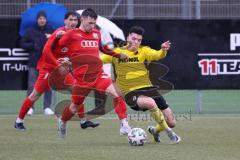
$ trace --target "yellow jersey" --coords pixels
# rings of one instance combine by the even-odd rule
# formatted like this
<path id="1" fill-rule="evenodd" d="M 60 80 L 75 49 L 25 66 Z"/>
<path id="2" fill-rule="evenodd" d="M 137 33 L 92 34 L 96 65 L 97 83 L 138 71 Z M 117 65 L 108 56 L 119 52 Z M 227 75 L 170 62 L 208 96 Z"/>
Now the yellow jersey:
<path id="1" fill-rule="evenodd" d="M 105 54 L 101 55 L 101 60 L 105 63 L 112 63 L 114 68 L 116 78 L 116 82 L 119 88 L 123 94 L 126 94 L 134 90 L 146 87 L 150 87 L 153 85 L 152 84 L 149 78 L 149 72 L 147 68 L 146 67 L 146 63 L 150 63 L 152 61 L 159 60 L 166 57 L 167 52 L 162 50 L 158 50 L 150 49 L 152 48 L 145 46 L 143 46 L 139 48 L 137 52 L 133 52 L 126 49 L 126 47 L 116 48 L 113 50 L 117 53 L 121 53 L 126 55 L 130 58 L 123 59 L 119 59 Z"/>

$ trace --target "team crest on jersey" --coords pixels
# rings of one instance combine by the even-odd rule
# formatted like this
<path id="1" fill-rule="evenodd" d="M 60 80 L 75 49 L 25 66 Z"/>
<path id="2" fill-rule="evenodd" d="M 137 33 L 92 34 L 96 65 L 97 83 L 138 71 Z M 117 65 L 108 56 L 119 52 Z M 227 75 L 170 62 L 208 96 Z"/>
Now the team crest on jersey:
<path id="1" fill-rule="evenodd" d="M 61 52 L 64 53 L 68 52 L 68 48 L 66 47 L 65 47 L 61 49 Z"/>
<path id="2" fill-rule="evenodd" d="M 98 39 L 98 34 L 97 33 L 93 33 L 93 37 L 96 39 Z"/>
<path id="3" fill-rule="evenodd" d="M 82 37 L 82 35 L 80 34 L 76 34 L 77 36 Z"/>

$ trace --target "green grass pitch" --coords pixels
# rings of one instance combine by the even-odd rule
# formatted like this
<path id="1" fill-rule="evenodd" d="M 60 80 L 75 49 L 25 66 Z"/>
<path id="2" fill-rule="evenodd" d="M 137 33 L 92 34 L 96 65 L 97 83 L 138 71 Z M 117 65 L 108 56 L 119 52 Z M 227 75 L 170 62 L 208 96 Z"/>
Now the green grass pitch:
<path id="1" fill-rule="evenodd" d="M 0 160 L 135 160 L 229 160 L 240 160 L 240 126 L 240 119 L 239 115 L 240 111 L 239 90 L 204 90 L 202 97 L 202 114 L 197 114 L 197 90 L 175 90 L 164 96 L 167 100 L 176 114 L 177 122 L 177 126 L 174 130 L 182 137 L 182 143 L 175 145 L 169 144 L 169 140 L 163 132 L 162 137 L 166 144 L 157 144 L 153 142 L 151 135 L 148 134 L 148 142 L 142 147 L 134 147 L 129 145 L 126 136 L 119 136 L 119 123 L 116 119 L 116 115 L 111 114 L 97 119 L 101 124 L 98 128 L 82 130 L 79 126 L 79 122 L 75 121 L 69 123 L 67 136 L 64 140 L 59 138 L 57 132 L 57 122 L 55 116 L 49 117 L 38 114 L 42 114 L 42 97 L 36 104 L 36 115 L 26 118 L 25 123 L 28 130 L 24 132 L 19 132 L 13 128 L 13 124 L 22 101 L 26 95 L 26 91 L 0 91 Z M 132 127 L 140 127 L 146 131 L 149 124 L 153 124 L 149 117 L 149 113 L 147 116 L 139 117 L 130 109 L 128 109 L 129 117 L 129 121 Z M 69 99 L 69 96 L 57 95 L 57 101 L 64 99 Z M 86 105 L 86 110 L 94 106 L 90 104 Z"/>
<path id="2" fill-rule="evenodd" d="M 166 133 L 162 133 L 162 138 L 165 144 L 158 144 L 154 143 L 152 137 L 148 134 L 148 142 L 143 146 L 134 147 L 129 145 L 125 136 L 119 136 L 119 122 L 115 119 L 108 119 L 106 115 L 95 120 L 101 123 L 99 127 L 94 129 L 88 129 L 84 130 L 79 127 L 79 122 L 73 121 L 68 124 L 67 133 L 67 137 L 64 139 L 59 138 L 57 132 L 57 124 L 55 116 L 49 117 L 41 115 L 35 115 L 26 119 L 25 124 L 28 129 L 27 131 L 18 131 L 13 128 L 13 124 L 15 119 L 15 115 L 0 115 L 0 160 L 81 160 L 111 160 L 115 159 L 120 160 L 134 159 L 139 160 L 240 160 L 240 155 L 239 151 L 240 145 L 240 129 L 239 125 L 240 119 L 239 115 L 225 115 L 192 115 L 191 118 L 179 118 L 177 126 L 175 130 L 182 138 L 181 144 L 171 144 L 165 134 Z M 140 127 L 147 131 L 147 125 L 154 123 L 149 120 L 138 120 L 128 120 L 133 127 Z"/>

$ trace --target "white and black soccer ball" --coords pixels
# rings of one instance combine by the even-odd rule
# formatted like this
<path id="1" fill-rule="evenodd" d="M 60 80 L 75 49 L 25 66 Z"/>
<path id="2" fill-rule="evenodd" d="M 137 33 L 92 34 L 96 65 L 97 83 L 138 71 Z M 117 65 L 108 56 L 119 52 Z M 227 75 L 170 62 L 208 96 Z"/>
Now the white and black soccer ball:
<path id="1" fill-rule="evenodd" d="M 128 140 L 130 145 L 135 146 L 143 146 L 147 139 L 147 135 L 145 131 L 143 129 L 139 128 L 132 128 L 130 132 L 128 134 Z"/>

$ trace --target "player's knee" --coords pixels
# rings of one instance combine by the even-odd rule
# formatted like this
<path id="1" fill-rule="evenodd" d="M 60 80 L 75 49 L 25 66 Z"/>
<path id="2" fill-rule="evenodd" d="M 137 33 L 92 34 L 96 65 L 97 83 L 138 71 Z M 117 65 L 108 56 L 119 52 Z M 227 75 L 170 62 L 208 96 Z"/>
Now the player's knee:
<path id="1" fill-rule="evenodd" d="M 29 99 L 33 101 L 37 101 L 41 95 L 41 94 L 34 91 L 29 95 Z"/>
<path id="2" fill-rule="evenodd" d="M 72 98 L 72 102 L 77 105 L 79 105 L 83 104 L 84 100 L 84 97 L 80 96 L 74 96 L 73 94 Z"/>
<path id="3" fill-rule="evenodd" d="M 77 106 L 75 104 L 74 106 L 70 106 L 70 110 L 72 113 L 73 114 L 77 113 Z"/>
<path id="4" fill-rule="evenodd" d="M 121 93 L 114 83 L 113 83 L 111 84 L 107 87 L 106 92 L 107 93 L 114 97 L 115 98 L 116 98 L 123 95 Z"/>

